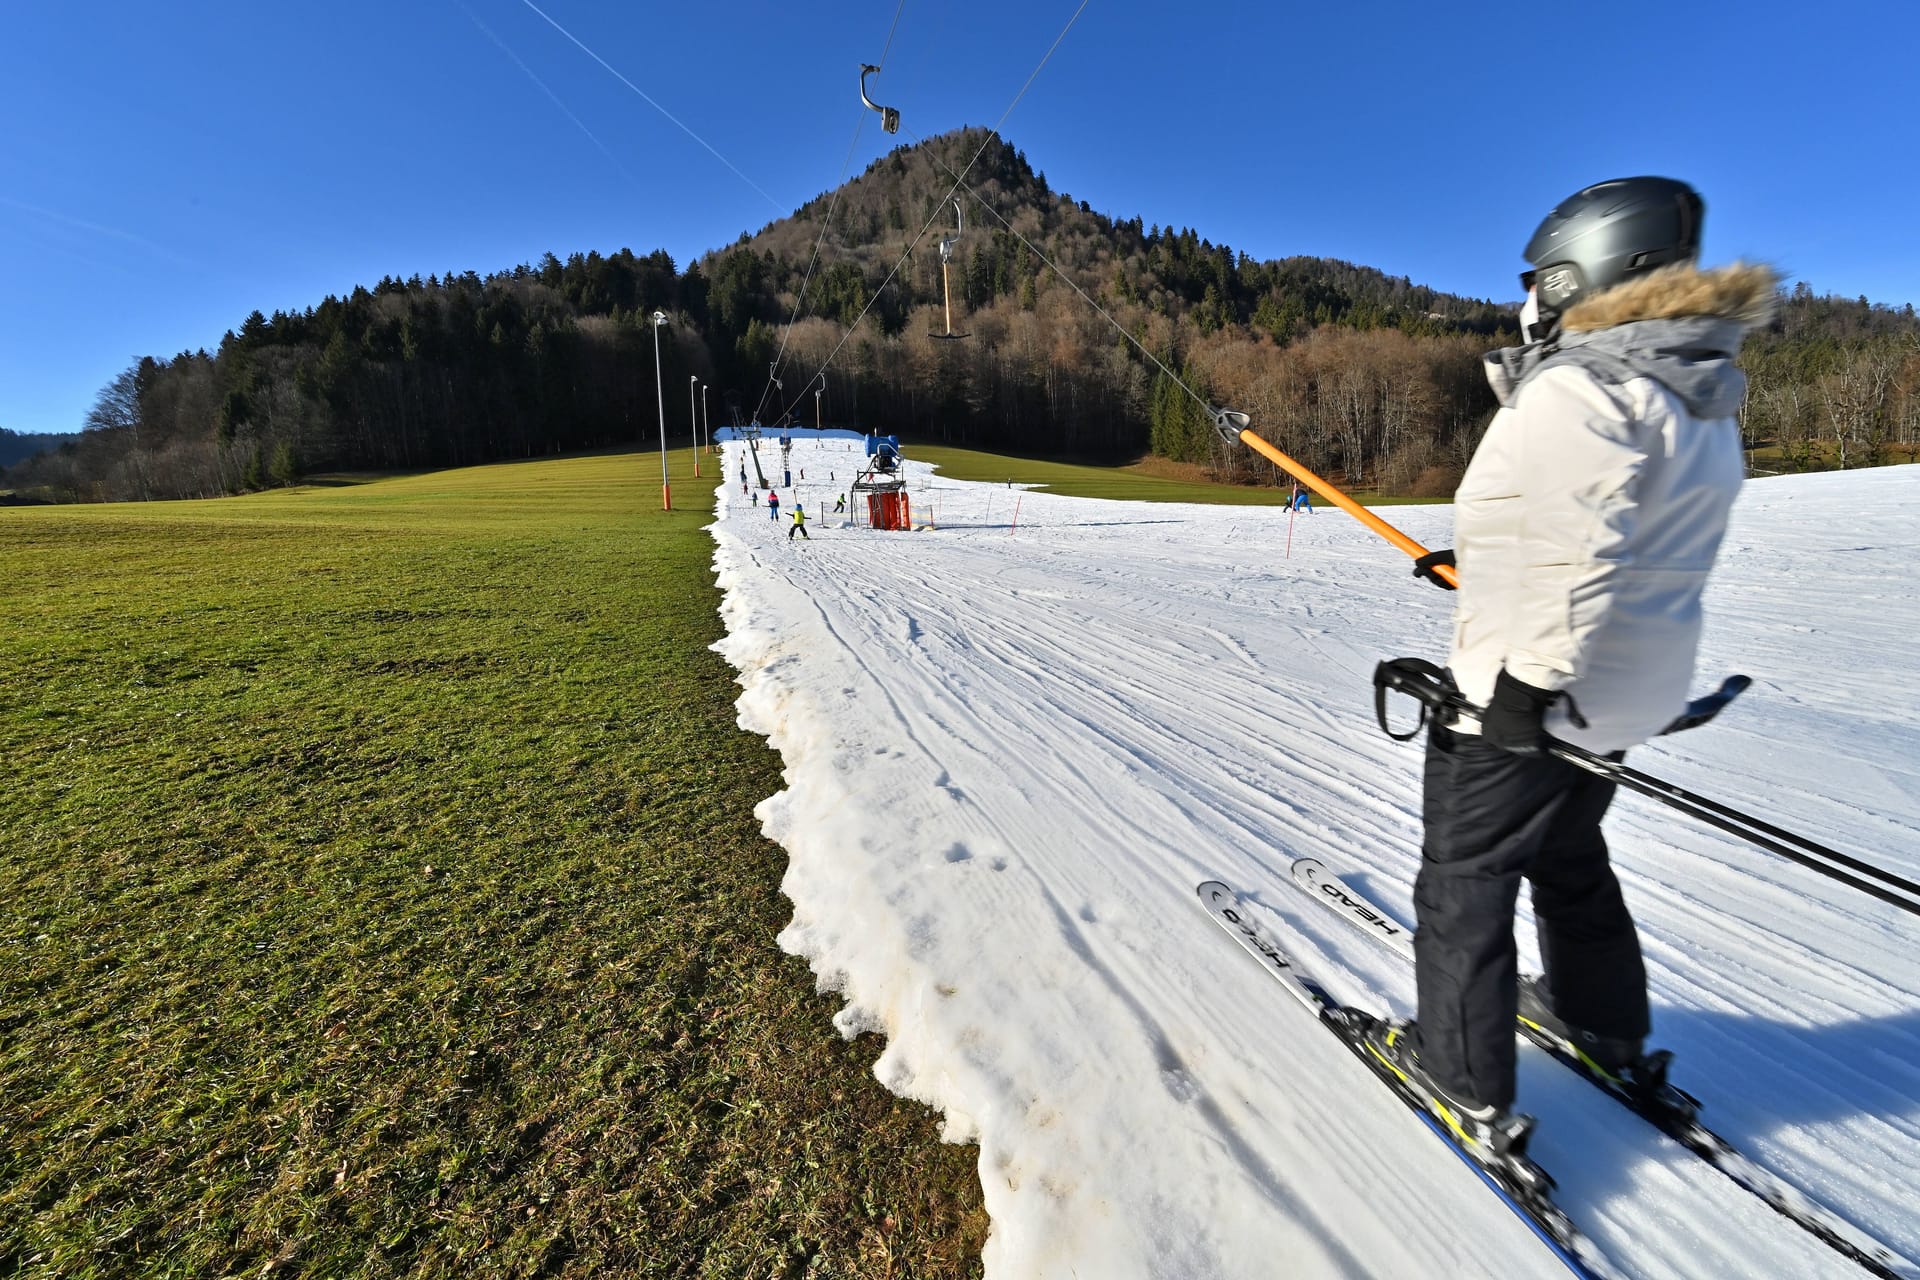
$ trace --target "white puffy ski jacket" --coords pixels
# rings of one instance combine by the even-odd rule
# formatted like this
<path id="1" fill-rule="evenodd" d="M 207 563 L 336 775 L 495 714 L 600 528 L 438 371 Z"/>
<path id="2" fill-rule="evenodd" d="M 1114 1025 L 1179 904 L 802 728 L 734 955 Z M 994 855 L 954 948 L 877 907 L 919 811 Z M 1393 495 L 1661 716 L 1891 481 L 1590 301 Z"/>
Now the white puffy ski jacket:
<path id="1" fill-rule="evenodd" d="M 1656 735 L 1686 707 L 1702 625 L 1701 596 L 1744 473 L 1735 416 L 1746 385 L 1733 361 L 1745 334 L 1771 317 L 1778 278 L 1766 267 L 1741 265 L 1710 271 L 1680 264 L 1617 286 L 1569 308 L 1558 343 L 1495 351 L 1487 369 L 1501 404 L 1454 497 L 1459 584 L 1450 667 L 1465 697 L 1484 706 L 1503 667 L 1529 685 L 1562 692 L 1545 725 L 1556 738 L 1602 753 L 1626 748 Z M 1466 718 L 1456 728 L 1477 733 L 1478 723 Z"/>

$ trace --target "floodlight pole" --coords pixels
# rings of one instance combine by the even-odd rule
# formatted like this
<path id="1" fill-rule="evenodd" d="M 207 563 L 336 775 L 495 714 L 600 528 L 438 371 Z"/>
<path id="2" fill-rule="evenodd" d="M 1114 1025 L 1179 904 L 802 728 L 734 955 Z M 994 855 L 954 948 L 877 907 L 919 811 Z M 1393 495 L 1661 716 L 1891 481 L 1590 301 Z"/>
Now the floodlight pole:
<path id="1" fill-rule="evenodd" d="M 699 422 L 695 407 L 694 390 L 699 383 L 698 375 L 690 375 L 689 398 L 691 446 L 694 457 L 695 469 L 695 477 L 699 478 L 701 474 L 700 461 Z"/>
<path id="2" fill-rule="evenodd" d="M 656 385 L 662 471 L 663 510 L 670 511 L 671 506 L 664 424 L 664 401 L 658 340 L 658 329 L 667 323 L 668 317 L 663 311 L 656 311 L 651 315 L 656 363 Z"/>
<path id="3" fill-rule="evenodd" d="M 703 428 L 704 448 L 710 451 L 711 445 L 710 420 L 707 415 L 707 395 L 708 385 L 703 383 L 700 388 L 701 412 Z"/>

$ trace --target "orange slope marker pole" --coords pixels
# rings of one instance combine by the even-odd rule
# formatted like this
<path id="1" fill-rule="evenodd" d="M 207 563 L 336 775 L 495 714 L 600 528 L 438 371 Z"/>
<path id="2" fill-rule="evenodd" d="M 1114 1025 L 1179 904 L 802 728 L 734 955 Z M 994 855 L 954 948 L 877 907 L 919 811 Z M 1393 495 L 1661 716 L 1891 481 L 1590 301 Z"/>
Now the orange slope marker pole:
<path id="1" fill-rule="evenodd" d="M 1228 441 L 1244 444 L 1279 466 L 1329 502 L 1351 515 L 1372 531 L 1415 560 L 1430 550 L 1362 506 L 1334 485 L 1302 465 L 1258 435 L 1251 429 L 1249 416 L 1241 411 L 1211 409 L 1216 429 Z M 1458 580 L 1453 567 L 1438 564 L 1433 571 L 1448 583 L 1457 587 Z"/>

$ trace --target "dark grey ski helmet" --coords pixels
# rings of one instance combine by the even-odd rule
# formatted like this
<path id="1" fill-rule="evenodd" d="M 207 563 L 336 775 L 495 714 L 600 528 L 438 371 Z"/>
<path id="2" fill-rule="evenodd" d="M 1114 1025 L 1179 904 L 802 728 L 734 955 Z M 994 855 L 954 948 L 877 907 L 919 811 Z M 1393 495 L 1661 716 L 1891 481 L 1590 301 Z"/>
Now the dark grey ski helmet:
<path id="1" fill-rule="evenodd" d="M 1580 299 L 1654 268 L 1698 258 L 1704 201 L 1688 184 L 1667 177 L 1638 177 L 1606 181 L 1588 187 L 1563 200 L 1538 227 L 1522 255 L 1535 268 L 1520 277 L 1525 287 L 1538 287 L 1538 304 L 1544 318 L 1558 315 Z"/>

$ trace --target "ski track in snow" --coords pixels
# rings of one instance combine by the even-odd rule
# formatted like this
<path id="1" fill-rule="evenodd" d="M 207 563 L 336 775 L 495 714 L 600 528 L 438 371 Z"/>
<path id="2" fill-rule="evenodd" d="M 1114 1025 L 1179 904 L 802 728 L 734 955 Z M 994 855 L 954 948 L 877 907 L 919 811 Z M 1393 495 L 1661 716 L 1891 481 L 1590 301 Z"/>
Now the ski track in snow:
<path id="1" fill-rule="evenodd" d="M 1318 856 L 1409 922 L 1419 843 L 1419 747 L 1390 741 L 1372 723 L 1370 671 L 1383 656 L 1445 657 L 1451 606 L 1393 550 L 1337 511 L 1295 516 L 1289 558 L 1282 510 L 1110 502 L 1024 491 L 1016 530 L 1005 486 L 948 481 L 908 461 L 917 533 L 872 533 L 830 515 L 834 485 L 783 486 L 780 523 L 724 485 L 713 533 L 728 637 L 717 647 L 740 672 L 739 722 L 782 753 L 786 788 L 755 811 L 790 857 L 783 884 L 795 913 L 779 940 L 845 1000 L 836 1027 L 884 1034 L 880 1082 L 941 1111 L 949 1139 L 975 1142 L 992 1228 L 984 1259 L 989 1277 L 1546 1276 L 1563 1268 L 1466 1169 L 1206 919 L 1192 886 L 1215 876 L 1233 882 L 1341 996 L 1400 1014 L 1412 1012 L 1412 971 L 1319 914 L 1286 880 L 1294 856 Z M 1758 1160 L 1911 1258 L 1920 1254 L 1920 930 L 1912 917 L 1625 792 L 1607 821 L 1614 856 L 1646 945 L 1658 1041 L 1676 1050 L 1675 1081 L 1704 1097 L 1706 1121 Z M 1907 580 L 1920 521 L 1913 468 L 1750 483 L 1710 591 L 1698 690 L 1743 670 L 1755 686 L 1712 726 L 1635 751 L 1632 764 L 1910 877 L 1920 876 L 1920 690 L 1907 671 L 1920 610 Z M 1521 1106 L 1542 1116 L 1533 1147 L 1577 1223 L 1627 1272 L 1644 1277 L 1847 1276 L 1857 1269 L 1531 1049 L 1522 1048 Z M 858 440 L 795 438 L 793 471 L 852 473 Z M 1451 545 L 1451 509 L 1391 507 L 1387 517 L 1428 546 Z M 786 539 L 795 494 L 809 509 L 811 542 Z M 767 477 L 781 479 L 778 448 L 761 441 Z M 1522 962 L 1538 961 L 1523 905 Z M 731 443 L 722 475 L 737 476 L 744 446 Z"/>

